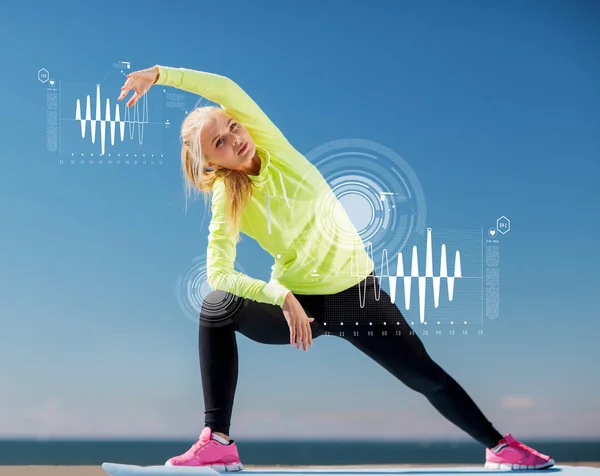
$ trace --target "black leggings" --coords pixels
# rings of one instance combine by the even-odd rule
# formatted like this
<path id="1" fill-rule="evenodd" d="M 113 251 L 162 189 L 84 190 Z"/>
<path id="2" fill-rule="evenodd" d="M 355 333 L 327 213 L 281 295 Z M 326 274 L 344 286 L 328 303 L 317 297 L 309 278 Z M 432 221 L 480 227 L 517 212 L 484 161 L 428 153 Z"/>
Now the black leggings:
<path id="1" fill-rule="evenodd" d="M 477 441 L 489 448 L 496 446 L 502 437 L 459 384 L 431 359 L 418 336 L 409 326 L 396 306 L 374 276 L 369 276 L 363 282 L 337 294 L 329 295 L 295 295 L 309 317 L 314 317 L 311 327 L 314 339 L 328 332 L 349 342 L 384 368 L 410 388 L 424 395 L 442 415 Z M 205 407 L 205 424 L 215 432 L 229 433 L 238 375 L 238 359 L 236 331 L 259 343 L 281 345 L 290 344 L 289 327 L 279 306 L 244 299 L 221 291 L 213 291 L 205 298 L 200 316 L 199 335 L 199 352 Z"/>

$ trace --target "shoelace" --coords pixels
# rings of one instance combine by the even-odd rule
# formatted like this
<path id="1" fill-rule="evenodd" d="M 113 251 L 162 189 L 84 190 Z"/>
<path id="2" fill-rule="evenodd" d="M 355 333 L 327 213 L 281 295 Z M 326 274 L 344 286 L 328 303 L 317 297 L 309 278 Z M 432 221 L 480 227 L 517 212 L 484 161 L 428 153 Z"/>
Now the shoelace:
<path id="1" fill-rule="evenodd" d="M 536 455 L 541 457 L 543 455 L 537 451 L 521 442 L 516 441 L 508 444 L 510 446 L 522 449 L 528 452 Z"/>
<path id="2" fill-rule="evenodd" d="M 196 452 L 208 443 L 209 440 L 205 439 L 200 439 L 192 445 L 193 452 Z"/>

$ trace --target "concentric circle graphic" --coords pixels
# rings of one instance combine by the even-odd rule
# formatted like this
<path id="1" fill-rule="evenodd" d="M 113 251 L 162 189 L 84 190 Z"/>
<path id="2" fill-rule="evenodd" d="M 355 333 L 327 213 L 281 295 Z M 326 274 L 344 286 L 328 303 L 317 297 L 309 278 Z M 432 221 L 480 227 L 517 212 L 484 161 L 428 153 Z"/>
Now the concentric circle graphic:
<path id="1" fill-rule="evenodd" d="M 342 205 L 354 227 L 358 232 L 364 244 L 370 243 L 375 256 L 379 257 L 385 249 L 390 257 L 402 251 L 412 234 L 424 235 L 426 231 L 426 206 L 424 194 L 420 183 L 415 173 L 405 160 L 391 149 L 371 141 L 358 139 L 344 139 L 327 143 L 309 152 L 306 157 L 321 173 L 331 187 L 331 197 L 325 197 L 319 200 L 317 217 L 321 217 L 319 224 L 325 231 L 324 236 L 329 236 L 339 244 L 344 243 L 350 245 L 354 234 L 345 223 L 338 223 L 340 215 L 335 210 L 336 199 Z"/>
<path id="2" fill-rule="evenodd" d="M 232 322 L 232 316 L 239 309 L 243 302 L 243 298 L 223 291 L 213 291 L 207 281 L 206 256 L 199 256 L 193 259 L 193 265 L 184 276 L 180 276 L 177 280 L 175 290 L 176 296 L 180 307 L 188 319 L 197 324 L 201 320 L 203 325 L 214 327 L 225 326 Z M 245 273 L 240 266 L 236 265 L 240 272 Z"/>

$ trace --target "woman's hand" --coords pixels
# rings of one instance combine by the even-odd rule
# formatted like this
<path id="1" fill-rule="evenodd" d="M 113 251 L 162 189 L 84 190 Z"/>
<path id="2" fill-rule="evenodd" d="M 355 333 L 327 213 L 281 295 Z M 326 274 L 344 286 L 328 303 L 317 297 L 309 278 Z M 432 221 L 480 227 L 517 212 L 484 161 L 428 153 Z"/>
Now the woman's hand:
<path id="1" fill-rule="evenodd" d="M 290 291 L 286 296 L 283 308 L 283 312 L 290 329 L 290 343 L 293 347 L 295 343 L 299 350 L 301 344 L 306 352 L 308 350 L 308 346 L 312 346 L 312 332 L 309 324 L 314 321 L 314 318 L 309 318 L 306 314 L 302 306 L 295 296 Z"/>
<path id="2" fill-rule="evenodd" d="M 118 100 L 122 100 L 132 89 L 135 93 L 133 96 L 127 103 L 127 107 L 132 107 L 152 86 L 158 80 L 158 69 L 155 67 L 145 69 L 133 72 L 126 76 L 127 79 L 124 85 L 121 89 L 121 93 Z"/>

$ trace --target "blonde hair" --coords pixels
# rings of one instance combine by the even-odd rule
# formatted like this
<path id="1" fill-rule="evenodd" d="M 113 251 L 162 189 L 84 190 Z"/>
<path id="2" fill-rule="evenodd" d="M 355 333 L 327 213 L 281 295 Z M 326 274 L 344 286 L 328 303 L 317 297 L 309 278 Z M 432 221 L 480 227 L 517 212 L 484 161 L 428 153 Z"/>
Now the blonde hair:
<path id="1" fill-rule="evenodd" d="M 226 217 L 228 225 L 233 227 L 233 231 L 239 240 L 240 221 L 242 212 L 252 196 L 254 186 L 247 174 L 239 171 L 222 168 L 211 170 L 207 164 L 207 158 L 202 150 L 200 139 L 202 128 L 212 114 L 224 111 L 218 106 L 205 106 L 196 108 L 190 112 L 183 122 L 181 129 L 182 148 L 181 153 L 181 163 L 184 176 L 186 198 L 194 191 L 198 191 L 204 194 L 205 202 L 211 194 L 217 181 L 221 179 L 224 183 L 229 205 L 227 209 Z"/>

